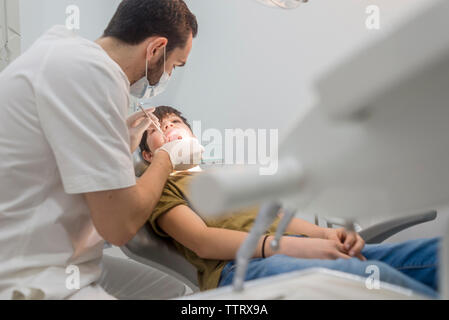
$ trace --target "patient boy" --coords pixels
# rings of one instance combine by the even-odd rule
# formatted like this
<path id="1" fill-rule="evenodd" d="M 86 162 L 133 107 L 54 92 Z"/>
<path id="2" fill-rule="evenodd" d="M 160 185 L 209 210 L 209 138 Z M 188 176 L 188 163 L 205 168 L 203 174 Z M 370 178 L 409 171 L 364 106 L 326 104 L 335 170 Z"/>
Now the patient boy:
<path id="1" fill-rule="evenodd" d="M 361 237 L 355 232 L 348 232 L 343 229 L 322 228 L 296 217 L 292 220 L 280 242 L 280 249 L 274 253 L 268 243 L 274 236 L 282 212 L 260 240 L 249 265 L 245 280 L 251 280 L 308 268 L 321 267 L 350 273 L 365 277 L 369 276 L 366 272 L 368 266 L 375 265 L 379 268 L 380 280 L 411 289 L 418 293 L 437 298 L 437 256 L 439 239 L 420 239 L 394 244 L 366 245 Z M 207 219 L 201 218 L 189 202 L 189 184 L 195 175 L 202 174 L 199 167 L 185 171 L 174 171 L 169 178 L 161 197 L 149 220 L 150 225 L 157 235 L 171 240 L 181 254 L 197 269 L 200 289 L 207 290 L 231 284 L 235 270 L 234 260 L 238 250 L 250 231 L 258 212 L 258 207 L 244 209 L 224 218 Z M 159 118 L 165 137 L 152 126 L 145 134 L 140 145 L 143 158 L 150 164 L 155 153 L 168 140 L 180 139 L 193 137 L 193 133 L 187 121 L 178 110 L 171 107 L 161 106 L 153 113 Z"/>

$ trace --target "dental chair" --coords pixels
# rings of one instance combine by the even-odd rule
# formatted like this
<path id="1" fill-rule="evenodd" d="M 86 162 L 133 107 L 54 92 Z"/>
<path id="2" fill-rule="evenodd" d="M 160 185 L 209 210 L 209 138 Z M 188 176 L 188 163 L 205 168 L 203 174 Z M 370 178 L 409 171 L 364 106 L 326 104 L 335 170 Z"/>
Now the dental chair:
<path id="1" fill-rule="evenodd" d="M 169 275 L 182 282 L 194 292 L 199 292 L 199 287 L 196 269 L 180 254 L 170 240 L 162 238 L 157 235 L 152 231 L 151 227 L 145 224 L 138 232 L 134 238 L 125 245 L 120 248 L 125 255 L 134 260 L 161 271 Z M 364 228 L 359 227 L 359 233 L 367 244 L 371 244 L 380 243 L 401 231 L 416 225 L 435 220 L 437 214 L 436 210 L 393 219 Z M 136 151 L 134 155 L 134 162 L 136 174 L 139 177 L 145 170 L 147 165 Z M 340 224 L 325 220 L 315 216 L 315 224 L 318 225 L 320 220 L 326 221 L 326 226 L 330 228 L 343 226 Z"/>

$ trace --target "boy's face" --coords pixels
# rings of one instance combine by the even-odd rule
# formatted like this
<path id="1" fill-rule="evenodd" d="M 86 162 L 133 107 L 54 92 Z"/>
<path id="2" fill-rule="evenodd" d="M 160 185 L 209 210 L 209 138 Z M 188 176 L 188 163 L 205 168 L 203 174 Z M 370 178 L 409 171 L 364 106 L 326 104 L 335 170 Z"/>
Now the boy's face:
<path id="1" fill-rule="evenodd" d="M 142 156 L 146 161 L 151 162 L 153 155 L 154 151 L 160 148 L 166 143 L 176 140 L 190 137 L 194 137 L 192 132 L 187 125 L 183 122 L 181 118 L 174 114 L 169 114 L 160 121 L 162 131 L 165 132 L 163 136 L 153 125 L 148 129 L 147 140 L 147 145 L 151 151 L 149 152 L 146 151 L 142 152 Z"/>

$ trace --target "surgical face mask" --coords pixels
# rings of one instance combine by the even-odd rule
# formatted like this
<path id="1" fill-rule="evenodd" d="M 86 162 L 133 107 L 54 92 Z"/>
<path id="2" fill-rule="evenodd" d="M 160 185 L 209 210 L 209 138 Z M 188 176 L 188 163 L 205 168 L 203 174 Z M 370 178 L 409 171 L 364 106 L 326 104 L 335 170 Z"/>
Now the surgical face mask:
<path id="1" fill-rule="evenodd" d="M 171 78 L 169 74 L 165 71 L 166 61 L 166 49 L 164 46 L 164 71 L 158 83 L 154 85 L 150 85 L 148 79 L 148 60 L 146 60 L 146 73 L 144 77 L 132 85 L 130 89 L 130 94 L 139 99 L 147 99 L 156 96 L 161 93 L 165 90 Z"/>

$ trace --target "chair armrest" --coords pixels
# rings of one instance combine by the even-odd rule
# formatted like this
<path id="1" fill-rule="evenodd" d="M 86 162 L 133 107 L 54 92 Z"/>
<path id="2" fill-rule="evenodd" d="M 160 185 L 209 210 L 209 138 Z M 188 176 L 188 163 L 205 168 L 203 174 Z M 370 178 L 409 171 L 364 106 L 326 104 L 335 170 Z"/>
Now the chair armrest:
<path id="1" fill-rule="evenodd" d="M 434 220 L 437 215 L 437 211 L 431 211 L 423 213 L 389 220 L 375 225 L 362 230 L 359 234 L 364 239 L 367 244 L 373 244 L 380 243 L 399 232 L 415 225 Z"/>

